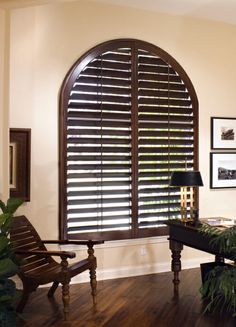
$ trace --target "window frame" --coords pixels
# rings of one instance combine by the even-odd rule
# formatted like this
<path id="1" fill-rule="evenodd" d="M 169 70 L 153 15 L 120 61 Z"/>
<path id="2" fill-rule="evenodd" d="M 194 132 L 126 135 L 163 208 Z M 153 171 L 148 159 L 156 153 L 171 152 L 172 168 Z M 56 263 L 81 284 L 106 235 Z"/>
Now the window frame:
<path id="1" fill-rule="evenodd" d="M 67 153 L 65 147 L 67 136 L 66 132 L 67 128 L 66 120 L 67 114 L 65 109 L 67 108 L 71 90 L 77 77 L 84 68 L 95 58 L 101 54 L 117 47 L 130 47 L 135 51 L 132 51 L 132 64 L 133 68 L 137 65 L 137 58 L 133 57 L 137 54 L 137 49 L 144 49 L 152 53 L 156 54 L 170 65 L 179 75 L 184 82 L 185 85 L 191 95 L 192 106 L 194 114 L 193 118 L 194 134 L 194 142 L 193 146 L 194 152 L 194 164 L 193 169 L 198 171 L 198 122 L 198 101 L 196 93 L 192 83 L 185 71 L 175 59 L 164 50 L 148 42 L 135 39 L 116 39 L 114 40 L 106 41 L 92 48 L 82 55 L 74 64 L 68 72 L 64 80 L 60 91 L 59 108 L 59 233 L 60 239 L 66 240 L 68 239 L 67 228 L 67 206 L 66 187 L 67 165 Z M 106 232 L 110 234 L 107 238 L 112 240 L 119 239 L 143 237 L 157 236 L 156 228 L 144 228 L 141 236 L 136 234 L 136 228 L 132 229 L 125 233 L 116 233 L 117 237 L 114 238 L 114 232 Z M 167 227 L 161 227 L 158 231 L 158 235 L 165 235 L 169 232 Z M 199 201 L 198 190 L 195 190 L 195 202 L 197 207 Z M 137 94 L 138 83 L 136 81 L 134 86 L 132 83 L 132 89 L 135 94 Z M 131 140 L 132 146 L 137 147 L 137 138 L 136 136 Z M 137 178 L 136 176 L 133 182 L 132 180 L 132 190 L 137 187 Z M 137 108 L 137 100 L 135 96 L 132 96 L 133 105 Z M 133 120 L 132 124 L 137 124 L 137 115 L 131 118 Z M 102 237 L 103 233 L 93 233 L 94 237 Z M 138 69 L 132 69 L 132 74 L 136 73 Z M 135 76 L 132 76 L 132 82 L 137 80 Z M 135 223 L 137 228 L 138 220 L 138 216 Z M 135 196 L 137 197 L 137 191 Z"/>

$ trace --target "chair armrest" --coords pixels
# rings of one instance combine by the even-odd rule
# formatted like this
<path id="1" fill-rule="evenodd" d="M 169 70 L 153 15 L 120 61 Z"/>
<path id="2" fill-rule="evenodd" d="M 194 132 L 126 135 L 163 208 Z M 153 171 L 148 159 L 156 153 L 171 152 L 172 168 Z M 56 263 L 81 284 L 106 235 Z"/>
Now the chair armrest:
<path id="1" fill-rule="evenodd" d="M 15 251 L 15 254 L 20 254 L 33 255 L 50 256 L 57 256 L 69 258 L 74 258 L 76 256 L 75 252 L 65 251 L 44 251 L 40 250 L 40 251 L 35 250 L 29 251 L 31 250 L 19 250 Z"/>
<path id="2" fill-rule="evenodd" d="M 81 245 L 92 245 L 103 244 L 104 242 L 104 240 L 72 240 L 42 240 L 43 243 L 52 244 L 59 244 L 64 245 L 68 244 Z"/>

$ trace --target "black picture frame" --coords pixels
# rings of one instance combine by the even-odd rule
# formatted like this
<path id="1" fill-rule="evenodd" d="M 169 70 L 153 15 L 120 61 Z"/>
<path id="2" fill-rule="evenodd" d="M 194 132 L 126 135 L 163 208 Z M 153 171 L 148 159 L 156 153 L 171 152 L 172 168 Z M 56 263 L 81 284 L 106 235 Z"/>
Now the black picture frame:
<path id="1" fill-rule="evenodd" d="M 210 188 L 213 189 L 232 188 L 236 188 L 236 153 L 230 152 L 214 152 L 210 153 Z"/>
<path id="2" fill-rule="evenodd" d="M 31 150 L 31 129 L 17 128 L 11 128 L 10 131 L 9 159 L 9 177 L 10 197 L 20 198 L 26 201 L 30 201 L 30 184 Z"/>
<path id="3" fill-rule="evenodd" d="M 232 117 L 211 117 L 211 149 L 218 150 L 236 150 L 236 118 Z"/>

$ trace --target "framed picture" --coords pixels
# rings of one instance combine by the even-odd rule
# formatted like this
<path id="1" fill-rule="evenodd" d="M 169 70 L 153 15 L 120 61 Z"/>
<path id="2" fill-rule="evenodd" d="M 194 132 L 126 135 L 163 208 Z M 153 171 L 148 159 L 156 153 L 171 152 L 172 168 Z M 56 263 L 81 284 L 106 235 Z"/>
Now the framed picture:
<path id="1" fill-rule="evenodd" d="M 211 117 L 211 148 L 214 149 L 236 149 L 236 118 L 229 118 L 215 117 Z"/>
<path id="2" fill-rule="evenodd" d="M 10 197 L 15 197 L 24 199 L 26 201 L 30 201 L 30 166 L 31 148 L 30 150 L 31 144 L 31 130 L 29 129 L 14 128 L 10 130 L 10 134 L 9 157 L 9 177 Z"/>
<path id="3" fill-rule="evenodd" d="M 225 152 L 219 153 L 212 152 L 211 154 L 210 152 L 210 187 L 211 189 L 220 188 L 236 188 L 236 153 Z"/>

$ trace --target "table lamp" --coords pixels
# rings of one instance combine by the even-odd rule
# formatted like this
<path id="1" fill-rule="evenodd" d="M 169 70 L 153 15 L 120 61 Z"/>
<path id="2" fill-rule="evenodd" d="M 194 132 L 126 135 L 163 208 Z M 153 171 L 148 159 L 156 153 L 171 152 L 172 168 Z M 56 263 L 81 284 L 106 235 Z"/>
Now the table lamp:
<path id="1" fill-rule="evenodd" d="M 198 219 L 198 208 L 194 208 L 193 189 L 193 187 L 196 187 L 203 186 L 201 175 L 199 171 L 188 171 L 184 170 L 186 171 L 174 171 L 171 176 L 170 182 L 170 186 L 180 187 L 180 202 L 181 216 L 181 220 L 185 222 L 189 220 L 193 220 L 196 222 Z M 188 188 L 190 188 L 190 219 L 187 218 L 187 196 Z"/>

